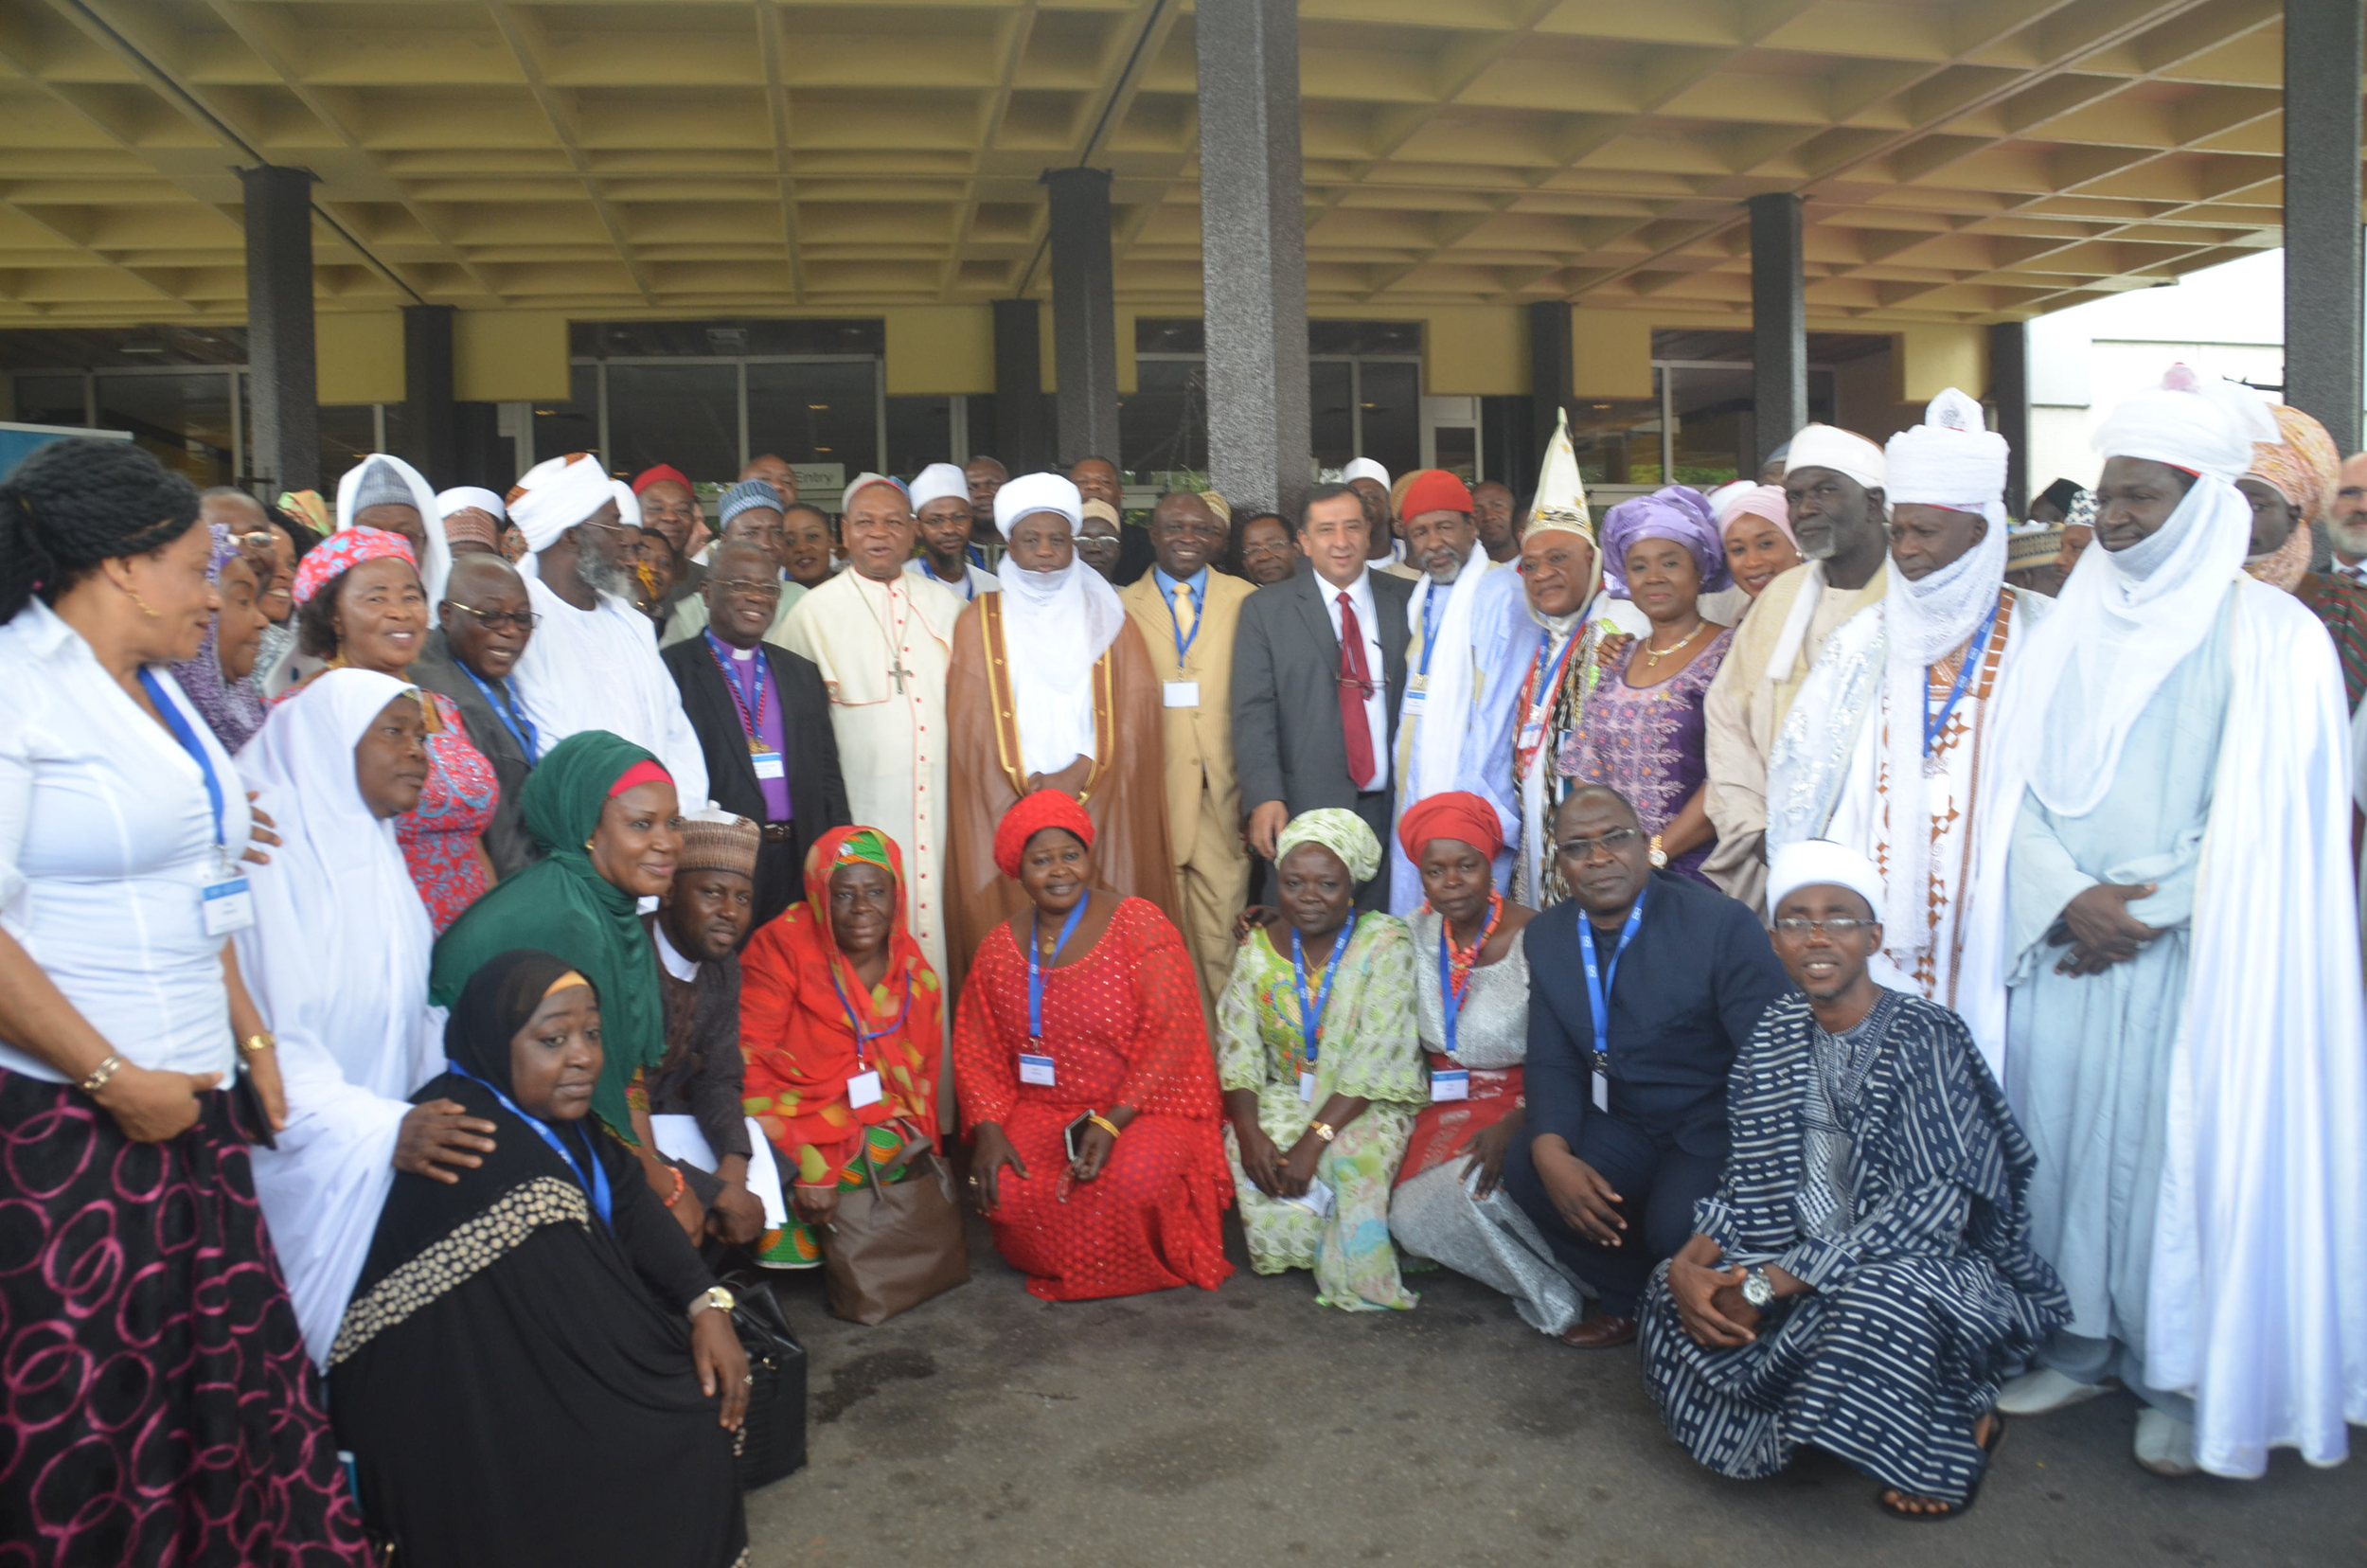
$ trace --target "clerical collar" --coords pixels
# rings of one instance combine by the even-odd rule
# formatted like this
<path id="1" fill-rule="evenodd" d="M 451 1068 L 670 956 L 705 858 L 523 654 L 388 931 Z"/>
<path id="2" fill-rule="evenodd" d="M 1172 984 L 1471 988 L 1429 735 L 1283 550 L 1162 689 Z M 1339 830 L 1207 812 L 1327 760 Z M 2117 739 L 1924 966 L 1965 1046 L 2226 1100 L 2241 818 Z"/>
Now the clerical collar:
<path id="1" fill-rule="evenodd" d="M 652 923 L 651 930 L 659 958 L 666 971 L 677 980 L 685 984 L 694 983 L 700 971 L 700 963 L 683 956 L 669 939 L 664 923 L 662 919 Z"/>

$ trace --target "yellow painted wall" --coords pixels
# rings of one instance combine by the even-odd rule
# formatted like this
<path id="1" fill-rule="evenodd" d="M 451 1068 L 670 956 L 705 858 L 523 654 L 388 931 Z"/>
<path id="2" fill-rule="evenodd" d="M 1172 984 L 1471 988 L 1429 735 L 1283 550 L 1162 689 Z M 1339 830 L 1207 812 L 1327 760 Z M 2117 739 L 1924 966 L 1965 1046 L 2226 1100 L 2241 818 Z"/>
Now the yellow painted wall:
<path id="1" fill-rule="evenodd" d="M 506 311 L 459 311 L 454 319 L 454 397 L 460 401 L 486 401 L 564 400 L 571 395 L 567 317 L 564 313 Z"/>
<path id="2" fill-rule="evenodd" d="M 316 401 L 323 405 L 400 402 L 405 399 L 405 358 L 400 313 L 384 312 L 319 314 L 315 319 Z"/>
<path id="3" fill-rule="evenodd" d="M 1651 346 L 1654 317 L 1641 312 L 1573 310 L 1573 387 L 1564 390 L 1571 397 L 1635 399 L 1653 397 Z"/>
<path id="4" fill-rule="evenodd" d="M 991 393 L 994 389 L 992 311 L 988 305 L 934 307 L 893 307 L 885 310 L 885 383 L 887 394 L 931 396 Z"/>
<path id="5" fill-rule="evenodd" d="M 1987 335 L 1985 328 L 1968 325 L 1937 324 L 1904 328 L 1896 335 L 1897 349 L 1894 357 L 1898 367 L 1900 401 L 1922 404 L 1952 385 L 1979 400 L 1987 389 Z"/>
<path id="6" fill-rule="evenodd" d="M 1490 396 L 1525 394 L 1531 389 L 1525 312 L 1517 307 L 1436 307 L 1423 313 L 1425 356 L 1423 391 L 1441 396 Z"/>

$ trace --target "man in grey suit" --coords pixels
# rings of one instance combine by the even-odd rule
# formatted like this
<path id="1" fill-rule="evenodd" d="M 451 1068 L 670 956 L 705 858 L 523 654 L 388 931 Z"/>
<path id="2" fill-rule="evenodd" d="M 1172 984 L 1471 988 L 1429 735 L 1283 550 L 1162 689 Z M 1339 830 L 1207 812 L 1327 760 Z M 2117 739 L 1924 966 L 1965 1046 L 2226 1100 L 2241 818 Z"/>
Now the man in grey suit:
<path id="1" fill-rule="evenodd" d="M 1243 601 L 1236 642 L 1232 688 L 1234 750 L 1252 851 L 1271 862 L 1280 829 L 1298 812 L 1328 806 L 1355 810 L 1385 844 L 1392 821 L 1390 766 L 1396 719 L 1406 682 L 1409 581 L 1368 571 L 1365 510 L 1356 491 L 1345 485 L 1326 485 L 1312 490 L 1301 508 L 1296 538 L 1314 570 L 1262 588 Z M 1359 890 L 1360 908 L 1384 908 L 1388 883 L 1383 876 Z"/>
<path id="2" fill-rule="evenodd" d="M 440 625 L 429 633 L 407 674 L 418 686 L 450 698 L 459 709 L 468 737 L 493 767 L 501 799 L 481 841 L 495 878 L 511 877 L 540 856 L 524 826 L 521 795 L 527 776 L 539 755 L 539 737 L 518 704 L 508 679 L 531 636 L 536 618 L 523 579 L 507 560 L 495 554 L 472 553 L 455 557 L 438 613 Z"/>

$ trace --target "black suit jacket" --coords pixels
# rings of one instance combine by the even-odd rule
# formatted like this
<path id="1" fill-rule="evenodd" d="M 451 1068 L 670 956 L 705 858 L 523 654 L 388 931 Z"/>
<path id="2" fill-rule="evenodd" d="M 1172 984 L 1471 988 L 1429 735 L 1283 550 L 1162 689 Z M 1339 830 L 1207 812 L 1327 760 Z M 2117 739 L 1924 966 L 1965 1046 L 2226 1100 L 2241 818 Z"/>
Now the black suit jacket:
<path id="1" fill-rule="evenodd" d="M 1720 1158 L 1727 1154 L 1727 1088 L 1732 1062 L 1770 1002 L 1793 989 L 1753 909 L 1681 874 L 1661 870 L 1651 875 L 1636 936 L 1620 960 L 1609 992 L 1610 1113 L 1693 1153 Z M 1585 970 L 1585 913 L 1574 900 L 1539 913 L 1523 933 L 1532 982 L 1524 1086 L 1529 1135 L 1559 1134 L 1575 1150 L 1585 1121 L 1592 1114 L 1593 1012 Z M 1614 931 L 1598 951 L 1605 966 L 1618 944 Z"/>
<path id="2" fill-rule="evenodd" d="M 1269 801 L 1282 800 L 1292 815 L 1317 808 L 1356 808 L 1360 791 L 1350 775 L 1339 702 L 1340 642 L 1333 633 L 1326 599 L 1335 591 L 1311 569 L 1257 590 L 1241 604 L 1232 674 L 1233 735 L 1235 759 L 1244 811 Z M 1387 691 L 1387 734 L 1375 737 L 1376 744 L 1392 749 L 1406 680 L 1407 613 L 1413 585 L 1406 579 L 1376 573 L 1367 574 L 1378 616 Z"/>
<path id="3" fill-rule="evenodd" d="M 523 823 L 522 794 L 531 765 L 519 739 L 495 713 L 483 693 L 452 654 L 444 629 L 431 630 L 407 675 L 414 684 L 450 699 L 459 709 L 468 737 L 493 767 L 499 790 L 497 809 L 481 840 L 496 878 L 507 879 L 541 857 Z"/>
<path id="4" fill-rule="evenodd" d="M 801 877 L 806 852 L 826 831 L 851 822 L 825 688 L 816 667 L 809 660 L 774 644 L 760 644 L 782 708 L 792 831 L 789 846 L 764 846 L 759 882 L 778 880 L 764 873 L 785 860 L 789 881 L 786 888 L 760 889 L 757 921 L 771 918 L 763 893 L 775 892 L 781 908 L 802 897 Z M 699 739 L 708 771 L 710 793 L 721 808 L 763 825 L 768 816 L 736 702 L 703 635 L 660 650 L 680 689 L 683 707 Z"/>

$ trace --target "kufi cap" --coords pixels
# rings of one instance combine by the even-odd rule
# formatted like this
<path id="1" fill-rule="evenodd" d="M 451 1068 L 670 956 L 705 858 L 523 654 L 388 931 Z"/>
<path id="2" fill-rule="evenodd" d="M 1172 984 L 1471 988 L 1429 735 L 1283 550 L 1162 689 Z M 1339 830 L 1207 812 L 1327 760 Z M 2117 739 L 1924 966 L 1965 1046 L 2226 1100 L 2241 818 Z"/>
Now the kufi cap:
<path id="1" fill-rule="evenodd" d="M 1836 885 L 1849 889 L 1864 899 L 1875 918 L 1879 919 L 1884 901 L 1883 882 L 1872 863 L 1858 850 L 1830 840 L 1817 839 L 1794 842 L 1777 848 L 1770 862 L 1767 893 L 1769 909 L 1771 915 L 1790 893 L 1807 885 Z"/>
<path id="2" fill-rule="evenodd" d="M 1232 508 L 1223 495 L 1211 490 L 1199 492 L 1201 499 L 1219 520 L 1229 526 L 1233 519 Z"/>
<path id="3" fill-rule="evenodd" d="M 1358 457 L 1349 461 L 1342 471 L 1343 483 L 1362 479 L 1374 480 L 1385 488 L 1392 484 L 1391 476 L 1386 469 L 1376 460 L 1366 457 Z"/>
<path id="4" fill-rule="evenodd" d="M 1116 508 L 1108 502 L 1095 498 L 1084 500 L 1080 508 L 1080 518 L 1077 527 L 1081 528 L 1081 521 L 1089 519 L 1105 522 L 1115 527 L 1121 524 L 1121 517 Z"/>
<path id="5" fill-rule="evenodd" d="M 469 509 L 483 511 L 498 523 L 507 521 L 507 512 L 502 498 L 491 490 L 476 487 L 458 487 L 442 491 L 435 497 L 439 517 L 448 518 L 455 511 Z"/>
<path id="6" fill-rule="evenodd" d="M 397 505 L 417 508 L 416 498 L 404 477 L 383 457 L 374 455 L 365 460 L 354 494 L 351 511 L 356 515 L 368 508 L 381 505 Z"/>
<path id="7" fill-rule="evenodd" d="M 754 880 L 761 835 L 756 823 L 712 806 L 684 815 L 680 831 L 681 844 L 675 872 L 727 871 Z"/>
<path id="8" fill-rule="evenodd" d="M 935 501 L 949 498 L 959 499 L 967 505 L 970 498 L 968 483 L 962 469 L 949 462 L 930 464 L 916 476 L 911 489 L 911 501 L 916 511 Z"/>
<path id="9" fill-rule="evenodd" d="M 783 506 L 778 491 L 768 482 L 761 480 L 746 480 L 736 484 L 724 491 L 719 499 L 719 525 L 727 526 L 739 513 L 755 508 L 764 508 L 779 512 Z"/>
<path id="10" fill-rule="evenodd" d="M 2014 527 L 2008 534 L 2007 571 L 2028 570 L 2051 564 L 2059 555 L 2063 532 L 2063 526 L 2035 523 Z"/>
<path id="11" fill-rule="evenodd" d="M 1868 490 L 1885 487 L 1886 471 L 1882 449 L 1864 437 L 1827 424 L 1810 423 L 1794 436 L 1789 443 L 1785 474 L 1806 468 L 1823 468 L 1842 473 Z"/>

